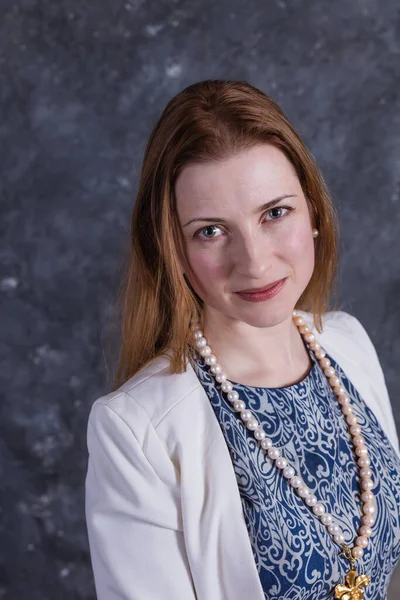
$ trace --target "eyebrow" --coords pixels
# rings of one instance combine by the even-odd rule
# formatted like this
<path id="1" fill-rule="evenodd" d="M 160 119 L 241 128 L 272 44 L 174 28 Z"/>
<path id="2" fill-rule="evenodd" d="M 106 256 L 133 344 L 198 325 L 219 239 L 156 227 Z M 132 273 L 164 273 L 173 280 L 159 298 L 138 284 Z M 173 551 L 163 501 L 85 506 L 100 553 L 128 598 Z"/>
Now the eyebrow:
<path id="1" fill-rule="evenodd" d="M 262 205 L 255 210 L 255 214 L 269 209 L 273 207 L 278 203 L 283 200 L 289 198 L 296 197 L 296 194 L 286 194 L 278 197 Z M 183 227 L 187 227 L 191 223 L 200 221 L 203 222 L 215 222 L 226 223 L 226 220 L 219 217 L 197 217 L 199 218 L 194 218 L 188 221 Z"/>

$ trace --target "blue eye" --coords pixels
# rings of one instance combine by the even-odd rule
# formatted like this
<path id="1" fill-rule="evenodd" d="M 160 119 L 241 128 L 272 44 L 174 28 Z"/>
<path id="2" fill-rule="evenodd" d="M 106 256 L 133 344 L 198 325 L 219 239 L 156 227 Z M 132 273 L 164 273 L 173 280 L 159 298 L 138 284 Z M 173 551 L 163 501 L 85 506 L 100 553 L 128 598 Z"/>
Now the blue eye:
<path id="1" fill-rule="evenodd" d="M 197 237 L 201 239 L 202 240 L 212 240 L 220 236 L 210 235 L 205 235 L 204 237 L 200 237 L 199 233 L 214 231 L 221 228 L 215 225 L 209 225 L 195 232 L 194 236 L 192 237 Z"/>
<path id="2" fill-rule="evenodd" d="M 275 211 L 280 211 L 284 210 L 288 211 L 293 210 L 289 207 L 275 207 L 271 209 L 265 214 L 273 213 Z M 277 220 L 283 217 L 282 216 L 281 214 L 276 217 L 278 218 L 273 218 L 270 220 Z M 284 214 L 286 214 L 285 212 Z"/>

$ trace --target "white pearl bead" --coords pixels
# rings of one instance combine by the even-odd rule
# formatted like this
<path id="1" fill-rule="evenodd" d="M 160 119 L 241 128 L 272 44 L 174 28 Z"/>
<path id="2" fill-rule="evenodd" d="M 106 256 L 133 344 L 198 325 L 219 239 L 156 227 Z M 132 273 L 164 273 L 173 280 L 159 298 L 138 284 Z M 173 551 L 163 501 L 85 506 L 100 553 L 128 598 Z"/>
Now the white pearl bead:
<path id="1" fill-rule="evenodd" d="M 360 536 L 369 537 L 371 537 L 373 532 L 372 533 L 372 528 L 366 525 L 364 525 L 359 528 L 359 532 Z"/>
<path id="2" fill-rule="evenodd" d="M 340 396 L 338 395 L 343 395 L 346 391 L 344 387 L 345 386 L 339 385 L 341 386 L 335 386 L 333 389 L 335 395 Z"/>
<path id="3" fill-rule="evenodd" d="M 194 331 L 193 336 L 195 340 L 201 339 L 203 336 L 203 332 L 199 329 L 198 329 Z"/>
<path id="4" fill-rule="evenodd" d="M 348 415 L 353 413 L 353 409 L 351 405 L 349 404 L 344 404 L 341 406 L 342 412 L 344 415 Z"/>
<path id="5" fill-rule="evenodd" d="M 363 436 L 359 435 L 355 435 L 354 437 L 353 435 L 352 441 L 354 446 L 364 446 L 365 442 L 365 438 Z"/>
<path id="6" fill-rule="evenodd" d="M 367 526 L 372 527 L 375 523 L 376 520 L 374 516 L 370 515 L 364 515 L 361 519 L 362 524 Z"/>
<path id="7" fill-rule="evenodd" d="M 371 463 L 370 459 L 367 455 L 366 457 L 362 457 L 358 459 L 357 463 L 359 467 L 369 466 Z"/>
<path id="8" fill-rule="evenodd" d="M 221 386 L 222 391 L 226 393 L 231 392 L 233 388 L 232 384 L 228 381 L 225 381 Z"/>
<path id="9" fill-rule="evenodd" d="M 245 410 L 246 406 L 243 400 L 237 400 L 233 403 L 233 407 L 236 412 L 241 412 Z"/>
<path id="10" fill-rule="evenodd" d="M 261 440 L 261 447 L 265 450 L 272 448 L 273 444 L 271 439 L 267 437 L 266 437 Z"/>
<path id="11" fill-rule="evenodd" d="M 340 528 L 336 523 L 332 522 L 326 527 L 331 535 L 336 535 L 340 532 Z"/>
<path id="12" fill-rule="evenodd" d="M 340 379 L 336 376 L 332 376 L 334 377 L 329 377 L 329 383 L 332 388 L 336 386 L 340 385 Z"/>
<path id="13" fill-rule="evenodd" d="M 376 514 L 376 506 L 374 503 L 370 502 L 364 504 L 362 509 L 364 514 L 368 515 L 373 516 Z"/>
<path id="14" fill-rule="evenodd" d="M 322 515 L 320 520 L 321 520 L 322 523 L 327 526 L 328 525 L 332 522 L 333 518 L 331 514 L 330 513 L 326 513 Z"/>
<path id="15" fill-rule="evenodd" d="M 367 490 L 367 491 L 362 492 L 361 497 L 362 502 L 371 502 L 375 501 L 375 497 L 372 491 Z M 367 467 L 362 467 L 365 468 L 369 468 Z"/>
<path id="16" fill-rule="evenodd" d="M 270 459 L 275 460 L 280 457 L 280 451 L 279 449 L 275 447 L 272 447 L 268 449 L 268 455 Z"/>
<path id="17" fill-rule="evenodd" d="M 364 552 L 363 548 L 359 547 L 360 546 L 355 546 L 352 550 L 351 552 L 354 558 L 362 558 Z"/>
<path id="18" fill-rule="evenodd" d="M 215 378 L 218 383 L 224 383 L 222 382 L 226 381 L 226 374 L 222 372 L 220 373 L 218 373 Z"/>
<path id="19" fill-rule="evenodd" d="M 334 375 L 335 377 L 335 369 L 331 366 L 328 367 L 324 369 L 324 374 L 329 378 L 330 376 L 332 379 Z M 340 379 L 338 378 L 336 377 L 336 379 Z M 340 380 L 339 381 L 340 383 Z"/>
<path id="20" fill-rule="evenodd" d="M 299 312 L 298 311 L 294 309 L 292 312 L 292 316 L 294 317 L 299 315 Z"/>
<path id="21" fill-rule="evenodd" d="M 314 342 L 310 342 L 310 348 L 314 351 L 321 349 L 321 345 L 316 341 L 312 341 Z"/>
<path id="22" fill-rule="evenodd" d="M 357 446 L 355 449 L 355 453 L 359 458 L 368 456 L 368 451 L 366 447 L 364 446 Z"/>
<path id="23" fill-rule="evenodd" d="M 300 485 L 297 490 L 300 497 L 304 498 L 311 494 L 311 492 L 307 486 L 303 484 L 304 485 Z"/>
<path id="24" fill-rule="evenodd" d="M 358 421 L 356 415 L 352 414 L 350 414 L 346 416 L 346 421 L 348 424 L 349 425 L 353 425 L 357 424 Z"/>
<path id="25" fill-rule="evenodd" d="M 314 352 L 315 356 L 318 360 L 323 359 L 326 355 L 325 351 L 321 348 L 314 350 Z M 323 366 L 322 364 L 321 366 Z"/>
<path id="26" fill-rule="evenodd" d="M 364 441 L 358 444 L 354 443 L 354 439 L 353 442 L 355 446 L 355 454 L 360 458 L 364 458 L 368 457 L 368 450 L 364 444 Z"/>
<path id="27" fill-rule="evenodd" d="M 206 355 L 204 362 L 209 366 L 210 366 L 216 363 L 217 361 L 216 357 L 212 354 L 207 356 Z"/>
<path id="28" fill-rule="evenodd" d="M 306 342 L 310 342 L 314 340 L 315 340 L 315 335 L 311 332 L 304 334 L 304 338 Z"/>
<path id="29" fill-rule="evenodd" d="M 324 368 L 328 367 L 331 363 L 331 361 L 329 359 L 325 358 L 321 358 L 319 362 L 320 366 L 323 368 Z"/>
<path id="30" fill-rule="evenodd" d="M 237 391 L 235 390 L 228 392 L 227 397 L 230 402 L 233 402 L 239 399 L 239 395 Z"/>
<path id="31" fill-rule="evenodd" d="M 309 326 L 306 324 L 302 324 L 304 325 L 299 326 L 299 328 L 298 328 L 301 334 L 303 335 L 309 332 L 310 330 Z"/>
<path id="32" fill-rule="evenodd" d="M 322 516 L 325 512 L 325 508 L 323 504 L 318 502 L 312 508 L 314 514 L 317 516 Z"/>
<path id="33" fill-rule="evenodd" d="M 351 435 L 357 435 L 361 434 L 361 427 L 358 425 L 354 425 L 350 427 L 350 431 Z"/>
<path id="34" fill-rule="evenodd" d="M 222 372 L 222 367 L 217 362 L 210 367 L 210 371 L 214 374 L 218 374 Z"/>
<path id="35" fill-rule="evenodd" d="M 287 466 L 288 462 L 286 458 L 282 457 L 278 457 L 275 463 L 275 464 L 278 469 L 283 469 Z"/>
<path id="36" fill-rule="evenodd" d="M 344 534 L 341 532 L 335 535 L 334 536 L 334 541 L 338 544 L 343 544 L 344 540 Z"/>
<path id="37" fill-rule="evenodd" d="M 197 348 L 201 348 L 206 346 L 207 344 L 207 340 L 205 339 L 207 338 L 201 337 L 196 340 L 196 344 Z"/>
<path id="38" fill-rule="evenodd" d="M 365 536 L 358 536 L 355 541 L 355 544 L 360 547 L 362 548 L 366 548 L 368 545 L 368 538 Z"/>
<path id="39" fill-rule="evenodd" d="M 360 470 L 360 477 L 363 478 L 371 478 L 372 474 L 372 470 L 368 467 L 362 467 Z"/>
<path id="40" fill-rule="evenodd" d="M 283 471 L 283 475 L 286 479 L 290 479 L 295 476 L 295 471 L 293 467 L 291 466 L 287 466 Z"/>
<path id="41" fill-rule="evenodd" d="M 292 477 L 289 482 L 293 488 L 300 488 L 298 487 L 302 485 L 302 479 L 298 476 L 296 475 Z"/>
<path id="42" fill-rule="evenodd" d="M 211 354 L 211 349 L 210 347 L 206 345 L 207 346 L 202 347 L 199 352 L 202 357 L 203 357 L 207 356 Z"/>
<path id="43" fill-rule="evenodd" d="M 245 422 L 250 420 L 253 416 L 250 410 L 246 409 L 247 410 L 243 410 L 240 414 L 241 419 Z"/>
<path id="44" fill-rule="evenodd" d="M 259 441 L 265 438 L 266 436 L 266 434 L 264 430 L 260 427 L 254 431 L 254 437 Z"/>
<path id="45" fill-rule="evenodd" d="M 350 398 L 346 395 L 339 395 L 337 399 L 340 405 L 346 405 L 350 403 Z"/>
<path id="46" fill-rule="evenodd" d="M 364 490 L 371 490 L 374 486 L 373 482 L 372 480 L 368 478 L 367 479 L 363 478 L 361 482 L 361 488 Z"/>
<path id="47" fill-rule="evenodd" d="M 317 503 L 317 499 L 315 495 L 311 494 L 308 496 L 306 496 L 305 501 L 305 503 L 308 505 L 306 506 L 312 507 L 316 505 Z"/>
<path id="48" fill-rule="evenodd" d="M 299 316 L 294 319 L 294 320 L 295 323 L 298 327 L 304 324 L 304 320 L 303 317 Z"/>
<path id="49" fill-rule="evenodd" d="M 258 420 L 254 418 L 250 418 L 246 423 L 246 427 L 251 431 L 255 431 L 259 426 Z"/>

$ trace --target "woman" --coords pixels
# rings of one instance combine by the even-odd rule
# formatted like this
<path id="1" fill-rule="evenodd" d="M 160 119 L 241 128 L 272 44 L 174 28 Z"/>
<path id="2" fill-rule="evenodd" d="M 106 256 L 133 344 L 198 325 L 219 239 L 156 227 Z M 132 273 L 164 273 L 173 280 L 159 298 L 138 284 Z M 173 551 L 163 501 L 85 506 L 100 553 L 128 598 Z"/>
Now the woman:
<path id="1" fill-rule="evenodd" d="M 100 600 L 241 600 L 386 598 L 388 582 L 400 554 L 400 465 L 398 441 L 384 378 L 374 346 L 358 319 L 340 310 L 329 310 L 337 264 L 337 217 L 315 162 L 275 101 L 245 82 L 206 81 L 188 87 L 169 102 L 150 137 L 144 159 L 139 190 L 133 212 L 131 261 L 123 298 L 122 343 L 115 390 L 95 401 L 88 427 L 89 464 L 86 483 L 86 514 L 97 593 Z"/>

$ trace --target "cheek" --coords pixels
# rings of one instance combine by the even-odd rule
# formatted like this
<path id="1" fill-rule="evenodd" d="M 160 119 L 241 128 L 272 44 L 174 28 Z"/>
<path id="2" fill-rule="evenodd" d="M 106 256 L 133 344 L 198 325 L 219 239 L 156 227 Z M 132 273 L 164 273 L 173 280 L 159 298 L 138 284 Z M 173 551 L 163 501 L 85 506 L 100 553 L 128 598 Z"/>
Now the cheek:
<path id="1" fill-rule="evenodd" d="M 290 262 L 295 266 L 297 271 L 301 270 L 308 273 L 313 270 L 315 260 L 314 239 L 310 230 L 309 227 L 298 227 L 293 233 L 293 234 L 286 239 L 285 250 L 287 257 L 290 258 Z"/>
<path id="2" fill-rule="evenodd" d="M 188 263 L 191 271 L 199 280 L 203 280 L 207 278 L 212 279 L 221 274 L 226 266 L 218 258 L 217 253 L 207 250 L 192 249 L 187 252 Z"/>
<path id="3" fill-rule="evenodd" d="M 304 248 L 312 247 L 313 240 L 312 235 L 309 228 L 303 227 L 297 227 L 287 239 L 288 246 L 295 251 Z"/>
<path id="4" fill-rule="evenodd" d="M 226 263 L 216 250 L 212 249 L 191 248 L 187 250 L 186 254 L 188 267 L 188 277 L 194 289 L 201 298 L 206 301 L 212 302 L 211 298 L 214 294 L 222 285 L 228 271 Z"/>

